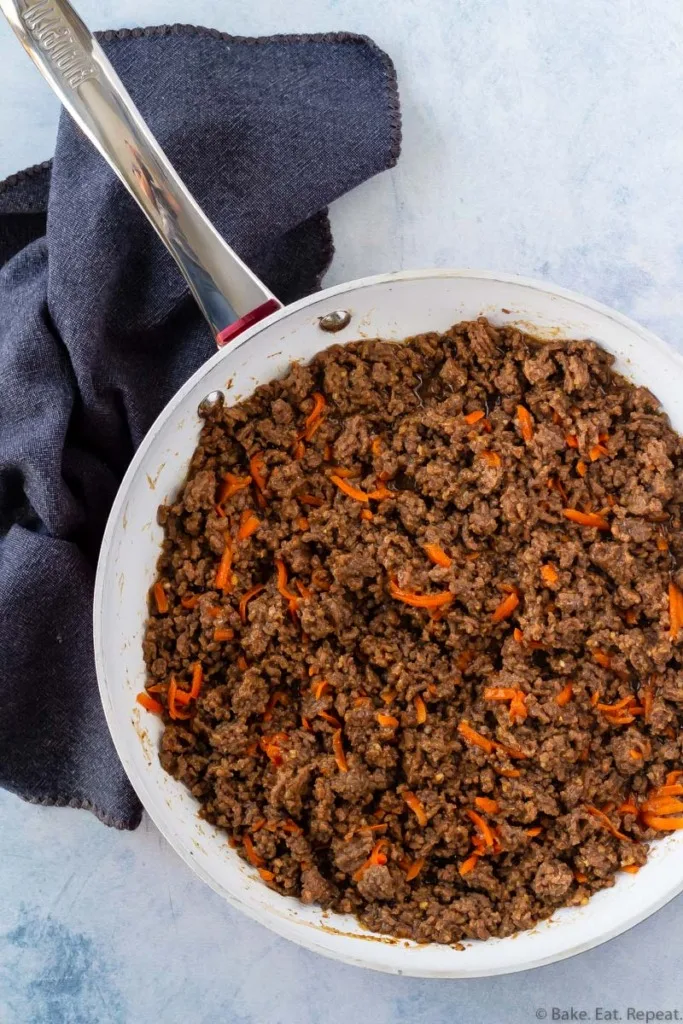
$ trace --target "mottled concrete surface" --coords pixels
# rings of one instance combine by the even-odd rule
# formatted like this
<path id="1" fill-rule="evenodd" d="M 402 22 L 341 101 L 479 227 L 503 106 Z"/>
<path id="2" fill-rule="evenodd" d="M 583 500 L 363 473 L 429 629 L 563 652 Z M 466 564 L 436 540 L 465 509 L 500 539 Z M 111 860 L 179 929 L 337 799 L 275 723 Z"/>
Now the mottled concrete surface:
<path id="1" fill-rule="evenodd" d="M 285 4 L 272 0 L 116 0 L 80 0 L 79 9 L 94 28 L 194 21 L 240 34 L 348 29 L 369 34 L 392 55 L 398 69 L 404 116 L 404 150 L 399 166 L 336 204 L 332 217 L 338 253 L 328 283 L 394 268 L 467 265 L 547 278 L 607 302 L 683 348 L 683 134 L 681 130 L 683 8 L 665 0 L 577 0 L 299 0 Z M 113 834 L 84 812 L 31 807 L 3 794 L 0 801 L 0 1016 L 1 1024 L 59 1024 L 63 1022 L 228 1022 L 234 1024 L 440 1023 L 525 1024 L 537 1019 L 536 1009 L 587 1009 L 644 1010 L 683 1010 L 683 900 L 679 899 L 633 931 L 589 954 L 529 974 L 470 982 L 427 982 L 374 975 L 323 960 L 282 941 L 233 911 L 194 878 L 148 823 L 132 835 Z M 0 177 L 50 155 L 58 108 L 4 25 L 0 27 Z"/>

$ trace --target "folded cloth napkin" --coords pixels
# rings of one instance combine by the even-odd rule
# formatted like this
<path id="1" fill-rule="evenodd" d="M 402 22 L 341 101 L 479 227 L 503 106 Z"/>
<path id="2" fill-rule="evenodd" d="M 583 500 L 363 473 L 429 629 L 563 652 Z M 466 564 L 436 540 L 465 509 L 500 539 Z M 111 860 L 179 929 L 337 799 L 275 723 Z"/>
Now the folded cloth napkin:
<path id="1" fill-rule="evenodd" d="M 134 829 L 142 811 L 116 756 L 99 703 L 91 637 L 91 601 L 98 548 L 110 505 L 132 454 L 166 401 L 214 350 L 212 338 L 170 256 L 102 158 L 65 114 L 60 122 L 54 160 L 0 183 L 0 698 L 0 784 L 32 802 L 87 807 L 108 825 Z M 334 251 L 325 206 L 355 185 L 395 163 L 400 147 L 400 121 L 394 69 L 388 57 L 366 38 L 345 34 L 242 39 L 190 25 L 102 33 L 101 43 L 157 138 L 212 221 L 279 298 L 289 302 L 317 288 Z"/>

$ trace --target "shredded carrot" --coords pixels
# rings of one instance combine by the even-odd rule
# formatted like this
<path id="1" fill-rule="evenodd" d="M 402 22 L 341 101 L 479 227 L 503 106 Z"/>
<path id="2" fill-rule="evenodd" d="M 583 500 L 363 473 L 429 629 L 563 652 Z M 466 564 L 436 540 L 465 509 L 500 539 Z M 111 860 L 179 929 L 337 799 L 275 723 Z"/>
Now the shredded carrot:
<path id="1" fill-rule="evenodd" d="M 262 736 L 260 740 L 260 746 L 271 762 L 277 767 L 283 763 L 283 755 L 280 746 L 280 741 L 288 739 L 287 733 L 282 732 L 267 736 Z"/>
<path id="2" fill-rule="evenodd" d="M 368 707 L 372 706 L 372 701 L 368 696 L 362 695 L 355 698 L 353 702 L 353 706 L 358 708 L 363 707 Z"/>
<path id="3" fill-rule="evenodd" d="M 683 595 L 680 590 L 674 582 L 670 581 L 668 590 L 669 602 L 669 614 L 670 624 L 669 635 L 671 640 L 675 642 L 683 624 Z"/>
<path id="4" fill-rule="evenodd" d="M 217 497 L 217 506 L 222 509 L 224 502 L 236 494 L 250 485 L 251 479 L 249 476 L 243 477 L 238 476 L 231 472 L 227 472 L 224 476 Z"/>
<path id="5" fill-rule="evenodd" d="M 579 445 L 578 439 L 576 435 L 570 434 L 565 437 L 565 442 L 567 446 L 571 448 L 578 449 Z"/>
<path id="6" fill-rule="evenodd" d="M 185 609 L 194 609 L 199 603 L 201 595 L 194 594 L 190 595 L 185 595 L 181 600 L 181 606 Z"/>
<path id="7" fill-rule="evenodd" d="M 370 509 L 363 508 L 360 513 L 360 518 L 365 521 L 373 521 L 374 515 Z"/>
<path id="8" fill-rule="evenodd" d="M 214 629 L 213 638 L 214 642 L 223 642 L 232 640 L 234 637 L 234 632 L 231 628 L 225 627 Z"/>
<path id="9" fill-rule="evenodd" d="M 436 565 L 446 568 L 451 567 L 453 559 L 438 545 L 434 543 L 425 543 L 423 547 L 429 559 Z"/>
<path id="10" fill-rule="evenodd" d="M 434 608 L 443 607 L 452 603 L 454 596 L 450 591 L 444 591 L 434 594 L 426 595 L 422 595 L 400 588 L 396 582 L 392 579 L 389 586 L 390 593 L 393 598 L 413 607 L 424 608 Z"/>
<path id="11" fill-rule="evenodd" d="M 206 612 L 209 617 L 213 619 L 219 618 L 223 613 L 223 609 L 219 606 L 213 605 L 206 608 Z"/>
<path id="12" fill-rule="evenodd" d="M 681 769 L 672 771 L 667 774 L 665 782 L 667 786 L 676 784 L 679 781 L 677 780 L 683 777 L 683 769 Z"/>
<path id="13" fill-rule="evenodd" d="M 368 868 L 374 866 L 381 866 L 387 863 L 387 855 L 383 852 L 388 844 L 388 839 L 380 839 L 373 847 L 367 860 L 354 872 L 353 877 L 354 881 L 359 881 Z"/>
<path id="14" fill-rule="evenodd" d="M 573 685 L 569 681 L 555 697 L 556 702 L 561 708 L 571 701 L 573 694 Z"/>
<path id="15" fill-rule="evenodd" d="M 246 672 L 249 667 L 246 657 L 242 654 L 240 654 L 237 659 L 237 663 L 238 667 L 242 672 Z"/>
<path id="16" fill-rule="evenodd" d="M 564 516 L 571 521 L 583 526 L 594 528 L 603 531 L 608 531 L 610 528 L 608 521 L 601 515 L 595 513 L 585 512 L 571 508 L 565 508 L 562 510 Z"/>
<path id="17" fill-rule="evenodd" d="M 423 868 L 426 861 L 424 857 L 421 857 L 417 859 L 407 868 L 405 876 L 407 882 L 414 880 L 420 873 Z"/>
<path id="18" fill-rule="evenodd" d="M 554 565 L 550 564 L 545 564 L 541 566 L 540 573 L 544 583 L 549 586 L 554 586 L 558 581 L 559 575 Z"/>
<path id="19" fill-rule="evenodd" d="M 428 824 L 428 818 L 423 805 L 422 804 L 415 794 L 409 791 L 405 791 L 403 794 L 403 798 L 410 809 L 415 815 L 421 828 Z"/>
<path id="20" fill-rule="evenodd" d="M 620 870 L 632 874 L 636 874 L 640 869 L 640 865 L 632 864 L 622 866 Z"/>
<path id="21" fill-rule="evenodd" d="M 543 828 L 541 826 L 537 826 L 525 830 L 527 835 L 533 838 L 539 836 L 543 832 Z"/>
<path id="22" fill-rule="evenodd" d="M 194 662 L 192 672 L 191 686 L 189 694 L 191 699 L 196 700 L 199 695 L 203 681 L 203 671 L 200 662 Z"/>
<path id="23" fill-rule="evenodd" d="M 464 416 L 465 422 L 469 425 L 474 425 L 485 417 L 485 412 L 482 410 L 475 410 Z"/>
<path id="24" fill-rule="evenodd" d="M 378 436 L 372 439 L 371 445 L 371 449 L 373 456 L 377 457 L 381 454 L 382 444 L 381 438 Z"/>
<path id="25" fill-rule="evenodd" d="M 489 687 L 484 690 L 484 700 L 501 701 L 505 701 L 512 700 L 519 691 L 515 688 L 511 687 Z"/>
<path id="26" fill-rule="evenodd" d="M 250 600 L 266 589 L 264 584 L 256 584 L 248 590 L 245 593 L 239 601 L 239 612 L 241 620 L 243 624 L 247 624 L 247 606 Z"/>
<path id="27" fill-rule="evenodd" d="M 590 448 L 589 453 L 589 457 L 591 462 L 597 461 L 601 456 L 607 456 L 609 453 L 607 448 L 602 444 L 596 444 Z"/>
<path id="28" fill-rule="evenodd" d="M 591 805 L 586 805 L 586 810 L 594 817 L 613 835 L 621 840 L 632 842 L 633 840 L 615 827 L 605 812 Z"/>
<path id="29" fill-rule="evenodd" d="M 137 703 L 138 703 L 148 711 L 155 714 L 162 714 L 163 710 L 163 705 L 143 691 L 139 693 L 136 698 Z"/>
<path id="30" fill-rule="evenodd" d="M 523 722 L 528 717 L 528 711 L 526 705 L 526 696 L 522 690 L 517 691 L 510 704 L 509 713 L 511 723 Z"/>
<path id="31" fill-rule="evenodd" d="M 304 716 L 302 716 L 301 720 L 303 729 L 308 732 L 313 732 L 312 727 L 309 719 Z"/>
<path id="32" fill-rule="evenodd" d="M 662 817 L 658 815 L 650 814 L 645 814 L 644 817 L 645 824 L 649 827 L 659 831 L 671 831 L 683 829 L 683 817 Z"/>
<path id="33" fill-rule="evenodd" d="M 479 454 L 482 459 L 486 462 L 488 466 L 495 468 L 499 467 L 502 463 L 501 457 L 497 452 L 490 450 L 482 450 Z"/>
<path id="34" fill-rule="evenodd" d="M 378 712 L 376 717 L 380 726 L 384 728 L 396 728 L 400 725 L 400 721 L 394 716 Z"/>
<path id="35" fill-rule="evenodd" d="M 189 700 L 189 694 L 179 691 L 175 678 L 172 675 L 169 682 L 167 699 L 168 701 L 168 711 L 171 718 L 175 720 L 185 720 L 189 718 L 192 713 L 179 710 L 176 704 L 179 694 L 183 694 L 179 703 L 187 703 Z"/>
<path id="36" fill-rule="evenodd" d="M 464 876 L 471 872 L 476 866 L 479 859 L 479 855 L 475 853 L 466 859 L 459 867 L 459 875 Z"/>
<path id="37" fill-rule="evenodd" d="M 587 470 L 587 464 L 583 460 L 579 460 L 576 464 L 576 471 L 580 477 L 585 477 Z"/>
<path id="38" fill-rule="evenodd" d="M 306 494 L 298 495 L 298 499 L 302 504 L 318 508 L 324 506 L 324 501 L 322 498 L 312 495 Z"/>
<path id="39" fill-rule="evenodd" d="M 303 584 L 300 580 L 296 580 L 296 586 L 299 591 L 301 598 L 305 600 L 310 599 L 313 595 L 311 590 Z"/>
<path id="40" fill-rule="evenodd" d="M 312 395 L 313 401 L 313 409 L 306 418 L 302 437 L 307 440 L 311 440 L 315 433 L 321 425 L 323 417 L 323 411 L 327 404 L 324 396 L 320 392 L 316 392 Z"/>
<path id="41" fill-rule="evenodd" d="M 494 839 L 492 830 L 486 821 L 476 812 L 470 809 L 466 809 L 465 813 L 479 830 L 486 846 L 492 848 L 494 845 Z"/>
<path id="42" fill-rule="evenodd" d="M 517 643 L 522 644 L 524 641 L 524 636 L 522 630 L 517 627 L 515 627 L 513 631 L 513 638 Z"/>
<path id="43" fill-rule="evenodd" d="M 334 728 L 338 730 L 342 729 L 341 728 L 341 723 L 337 717 L 328 712 L 323 710 L 317 713 L 317 717 L 320 717 Z"/>
<path id="44" fill-rule="evenodd" d="M 297 525 L 300 530 L 305 531 L 309 529 L 309 522 L 308 518 L 302 516 L 297 518 Z"/>
<path id="45" fill-rule="evenodd" d="M 265 861 L 257 852 L 249 835 L 245 834 L 243 838 L 243 844 L 248 861 L 255 867 L 263 867 Z"/>
<path id="46" fill-rule="evenodd" d="M 638 617 L 638 612 L 634 609 L 628 609 L 626 612 L 624 617 L 625 621 L 628 625 L 633 625 L 637 623 Z"/>
<path id="47" fill-rule="evenodd" d="M 631 748 L 628 752 L 630 758 L 634 760 L 642 760 L 644 756 L 642 751 L 635 748 Z"/>
<path id="48" fill-rule="evenodd" d="M 251 479 L 259 492 L 264 492 L 266 485 L 266 480 L 264 474 L 265 459 L 262 453 L 257 452 L 250 458 L 249 462 Z"/>
<path id="49" fill-rule="evenodd" d="M 321 680 L 312 685 L 312 692 L 315 699 L 320 699 L 324 695 L 331 692 L 332 690 L 331 684 L 325 680 Z"/>
<path id="50" fill-rule="evenodd" d="M 258 873 L 265 882 L 272 882 L 275 876 L 273 872 L 260 866 L 258 869 Z"/>
<path id="51" fill-rule="evenodd" d="M 252 510 L 247 510 L 242 513 L 239 529 L 237 536 L 238 540 L 245 540 L 252 536 L 258 529 L 260 525 L 260 521 Z"/>
<path id="52" fill-rule="evenodd" d="M 330 480 L 345 494 L 354 500 L 366 503 L 372 500 L 376 500 L 380 501 L 393 496 L 393 494 L 382 481 L 372 492 L 365 492 L 351 484 L 338 472 L 330 475 Z"/>
<path id="53" fill-rule="evenodd" d="M 493 428 L 491 423 L 489 419 L 485 418 L 482 422 L 482 427 L 485 432 L 489 434 L 493 432 Z"/>
<path id="54" fill-rule="evenodd" d="M 509 768 L 502 768 L 497 766 L 493 766 L 496 773 L 503 777 L 508 778 L 516 778 L 521 777 L 521 773 L 519 769 Z"/>
<path id="55" fill-rule="evenodd" d="M 342 737 L 342 731 L 340 727 L 333 735 L 332 744 L 335 758 L 338 769 L 342 772 L 348 772 L 348 766 L 343 746 Z"/>
<path id="56" fill-rule="evenodd" d="M 491 616 L 493 622 L 497 623 L 502 621 L 510 616 L 518 606 L 520 602 L 518 593 L 513 591 L 500 603 Z"/>
<path id="57" fill-rule="evenodd" d="M 528 409 L 521 405 L 517 405 L 517 416 L 520 426 L 520 430 L 523 438 L 526 443 L 530 442 L 533 438 L 534 430 L 534 421 Z"/>
<path id="58" fill-rule="evenodd" d="M 344 479 L 350 478 L 358 474 L 359 470 L 335 465 L 329 468 L 329 472 L 338 476 Z"/>
<path id="59" fill-rule="evenodd" d="M 669 546 L 668 542 L 663 535 L 659 534 L 656 539 L 656 546 L 658 550 L 663 552 L 668 550 Z"/>
<path id="60" fill-rule="evenodd" d="M 380 694 L 380 697 L 385 704 L 391 704 L 394 700 L 396 696 L 396 691 L 389 689 L 387 689 Z"/>
<path id="61" fill-rule="evenodd" d="M 416 721 L 418 725 L 425 724 L 427 717 L 427 709 L 424 700 L 420 695 L 416 695 L 413 699 L 416 713 Z"/>
<path id="62" fill-rule="evenodd" d="M 153 587 L 153 593 L 158 613 L 163 614 L 167 613 L 169 609 L 169 604 L 165 589 L 159 580 Z"/>
<path id="63" fill-rule="evenodd" d="M 617 808 L 617 812 L 623 814 L 630 813 L 628 814 L 638 815 L 638 808 L 633 800 L 626 800 Z"/>
<path id="64" fill-rule="evenodd" d="M 497 814 L 500 810 L 500 805 L 496 800 L 485 797 L 477 796 L 474 800 L 475 806 L 482 811 L 489 814 Z"/>
<path id="65" fill-rule="evenodd" d="M 161 683 L 156 683 L 146 687 L 146 692 L 151 693 L 159 693 L 166 692 L 167 688 L 167 684 Z"/>
<path id="66" fill-rule="evenodd" d="M 283 560 L 277 558 L 275 562 L 277 573 L 277 588 L 280 594 L 288 601 L 288 605 L 290 612 L 296 612 L 299 602 L 299 597 L 293 592 L 287 588 L 288 575 L 286 566 Z"/>
<path id="67" fill-rule="evenodd" d="M 582 884 L 588 880 L 588 876 L 584 873 L 579 871 L 574 871 L 574 877 L 577 883 Z"/>
<path id="68" fill-rule="evenodd" d="M 272 713 L 277 704 L 288 704 L 288 695 L 282 691 L 274 691 L 270 696 L 262 716 L 263 721 L 270 721 L 272 717 Z"/>
<path id="69" fill-rule="evenodd" d="M 226 534 L 224 550 L 215 577 L 215 587 L 225 593 L 231 592 L 233 586 L 232 571 L 232 559 L 233 555 L 232 544 L 230 539 Z"/>
<path id="70" fill-rule="evenodd" d="M 602 667 L 608 669 L 611 667 L 612 660 L 609 654 L 599 649 L 594 649 L 591 653 L 593 660 Z"/>
<path id="71" fill-rule="evenodd" d="M 479 747 L 488 753 L 492 753 L 496 748 L 496 743 L 490 739 L 477 732 L 465 721 L 461 721 L 458 726 L 458 731 L 469 744 Z"/>
<path id="72" fill-rule="evenodd" d="M 293 448 L 293 456 L 296 461 L 302 460 L 305 456 L 306 451 L 304 442 L 300 439 L 296 439 L 294 443 Z"/>

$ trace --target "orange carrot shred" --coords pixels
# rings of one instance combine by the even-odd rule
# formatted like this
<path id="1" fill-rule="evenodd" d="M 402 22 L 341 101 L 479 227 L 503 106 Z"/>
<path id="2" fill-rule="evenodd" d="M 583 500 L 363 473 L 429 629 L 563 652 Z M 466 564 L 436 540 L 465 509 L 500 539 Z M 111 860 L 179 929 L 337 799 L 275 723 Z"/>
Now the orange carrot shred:
<path id="1" fill-rule="evenodd" d="M 303 504 L 316 508 L 324 506 L 324 501 L 322 498 L 312 495 L 307 494 L 303 494 L 298 496 L 298 500 Z"/>
<path id="2" fill-rule="evenodd" d="M 640 869 L 640 865 L 632 864 L 628 864 L 630 865 L 625 865 L 621 867 L 621 871 L 626 872 L 632 874 L 636 874 Z"/>
<path id="3" fill-rule="evenodd" d="M 520 770 L 512 768 L 502 768 L 497 766 L 493 769 L 501 776 L 507 778 L 517 778 L 522 776 Z"/>
<path id="4" fill-rule="evenodd" d="M 252 510 L 247 510 L 242 513 L 239 529 L 237 536 L 238 540 L 245 540 L 252 536 L 258 529 L 260 525 L 260 521 Z"/>
<path id="5" fill-rule="evenodd" d="M 300 580 L 296 580 L 296 586 L 299 591 L 301 598 L 305 600 L 310 599 L 313 595 L 311 590 L 303 584 Z"/>
<path id="6" fill-rule="evenodd" d="M 522 630 L 517 627 L 515 627 L 513 631 L 513 638 L 517 643 L 522 644 L 524 641 L 524 636 Z"/>
<path id="7" fill-rule="evenodd" d="M 591 462 L 595 462 L 602 456 L 606 456 L 609 454 L 608 450 L 604 445 L 600 444 L 596 444 L 590 448 L 589 453 L 589 457 Z"/>
<path id="8" fill-rule="evenodd" d="M 554 565 L 550 564 L 545 564 L 541 566 L 540 573 L 544 583 L 549 586 L 555 585 L 558 581 L 559 575 Z"/>
<path id="9" fill-rule="evenodd" d="M 321 680 L 311 686 L 312 692 L 315 699 L 319 699 L 324 695 L 331 692 L 332 690 L 331 684 L 325 680 Z"/>
<path id="10" fill-rule="evenodd" d="M 161 614 L 167 613 L 169 609 L 169 604 L 166 592 L 162 584 L 159 580 L 154 586 L 153 591 L 157 611 Z"/>
<path id="11" fill-rule="evenodd" d="M 243 844 L 248 861 L 255 867 L 263 867 L 265 861 L 257 852 L 249 835 L 245 834 L 243 838 Z"/>
<path id="12" fill-rule="evenodd" d="M 233 586 L 232 573 L 232 559 L 233 555 L 232 544 L 230 539 L 226 534 L 224 550 L 215 577 L 215 587 L 225 593 L 231 592 Z"/>
<path id="13" fill-rule="evenodd" d="M 482 459 L 486 462 L 488 466 L 495 468 L 499 467 L 502 463 L 501 457 L 497 452 L 490 450 L 482 450 L 479 454 Z"/>
<path id="14" fill-rule="evenodd" d="M 588 880 L 588 876 L 584 873 L 579 871 L 574 871 L 574 877 L 577 883 L 582 884 Z"/>
<path id="15" fill-rule="evenodd" d="M 466 814 L 479 830 L 486 846 L 492 848 L 494 844 L 493 832 L 487 822 L 476 812 L 470 809 L 466 809 Z"/>
<path id="16" fill-rule="evenodd" d="M 465 721 L 461 721 L 458 726 L 458 731 L 469 744 L 479 747 L 488 753 L 492 753 L 496 746 L 495 742 L 477 732 Z"/>
<path id="17" fill-rule="evenodd" d="M 289 699 L 287 694 L 282 691 L 274 691 L 270 696 L 262 716 L 263 721 L 270 721 L 272 718 L 272 713 L 275 707 L 279 704 L 286 704 Z"/>
<path id="18" fill-rule="evenodd" d="M 359 881 L 367 869 L 372 866 L 387 864 L 387 855 L 383 852 L 388 844 L 388 839 L 380 839 L 375 843 L 367 860 L 354 872 L 353 877 L 354 881 Z"/>
<path id="19" fill-rule="evenodd" d="M 297 518 L 297 525 L 300 530 L 305 531 L 309 529 L 309 521 L 307 517 L 301 516 Z"/>
<path id="20" fill-rule="evenodd" d="M 257 452 L 250 458 L 249 462 L 251 478 L 259 492 L 264 492 L 266 485 L 266 480 L 264 474 L 265 459 L 261 452 Z"/>
<path id="21" fill-rule="evenodd" d="M 523 405 L 517 405 L 517 416 L 520 426 L 521 433 L 523 438 L 526 443 L 530 442 L 533 438 L 534 430 L 534 422 L 530 412 Z"/>
<path id="22" fill-rule="evenodd" d="M 464 416 L 465 422 L 469 425 L 474 425 L 485 417 L 485 412 L 482 410 L 475 410 Z"/>
<path id="23" fill-rule="evenodd" d="M 380 697 L 385 704 L 391 704 L 394 700 L 396 696 L 396 692 L 390 689 L 387 689 L 380 694 Z"/>
<path id="24" fill-rule="evenodd" d="M 513 591 L 501 602 L 492 614 L 491 618 L 494 623 L 500 622 L 509 617 L 519 605 L 519 596 L 517 592 Z"/>
<path id="25" fill-rule="evenodd" d="M 265 589 L 265 584 L 256 584 L 248 590 L 245 593 L 239 601 L 239 612 L 241 620 L 243 624 L 247 624 L 247 606 L 250 600 L 251 600 Z"/>
<path id="26" fill-rule="evenodd" d="M 302 436 L 307 440 L 311 440 L 315 433 L 322 423 L 323 411 L 327 404 L 324 396 L 320 392 L 316 392 L 312 395 L 313 401 L 313 408 L 305 420 L 304 430 Z"/>
<path id="27" fill-rule="evenodd" d="M 302 715 L 301 722 L 302 720 L 302 726 L 306 731 L 311 732 L 313 731 L 309 719 Z"/>
<path id="28" fill-rule="evenodd" d="M 561 708 L 571 701 L 573 694 L 573 685 L 569 681 L 555 697 L 556 702 Z"/>
<path id="29" fill-rule="evenodd" d="M 276 559 L 275 562 L 277 573 L 277 588 L 279 592 L 288 602 L 290 612 L 296 612 L 299 602 L 299 597 L 292 591 L 287 588 L 288 576 L 286 565 L 282 559 Z"/>
<path id="30" fill-rule="evenodd" d="M 361 510 L 360 515 L 361 519 L 365 521 L 373 521 L 374 515 L 370 509 L 365 509 L 365 508 Z"/>
<path id="31" fill-rule="evenodd" d="M 513 700 L 518 691 L 512 687 L 489 687 L 484 690 L 484 700 L 501 701 Z"/>
<path id="32" fill-rule="evenodd" d="M 341 730 L 341 723 L 337 717 L 332 714 L 324 710 L 317 713 L 317 717 L 321 718 L 337 730 Z"/>
<path id="33" fill-rule="evenodd" d="M 237 663 L 238 667 L 242 672 L 246 672 L 249 667 L 246 657 L 242 654 L 240 654 L 237 659 Z"/>
<path id="34" fill-rule="evenodd" d="M 223 613 L 223 609 L 219 606 L 213 605 L 206 608 L 206 612 L 209 617 L 213 619 L 219 618 Z"/>
<path id="35" fill-rule="evenodd" d="M 658 550 L 663 552 L 669 550 L 669 545 L 667 540 L 663 535 L 659 534 L 656 539 L 656 546 Z"/>
<path id="36" fill-rule="evenodd" d="M 426 861 L 424 857 L 421 857 L 417 859 L 407 868 L 405 876 L 407 882 L 414 880 L 420 873 L 423 868 Z"/>
<path id="37" fill-rule="evenodd" d="M 371 445 L 371 449 L 373 456 L 378 457 L 381 453 L 382 447 L 382 443 L 381 438 L 378 436 L 372 439 Z"/>
<path id="38" fill-rule="evenodd" d="M 400 721 L 394 716 L 379 712 L 375 715 L 380 726 L 384 728 L 396 728 L 400 725 Z"/>
<path id="39" fill-rule="evenodd" d="M 190 595 L 185 595 L 181 600 L 181 606 L 185 609 L 194 609 L 199 603 L 201 595 L 194 594 Z"/>
<path id="40" fill-rule="evenodd" d="M 434 543 L 425 543 L 423 547 L 429 559 L 436 565 L 446 568 L 451 567 L 453 559 L 438 545 Z"/>
<path id="41" fill-rule="evenodd" d="M 353 707 L 368 707 L 372 705 L 371 699 L 367 696 L 362 695 L 355 698 L 353 702 Z"/>
<path id="42" fill-rule="evenodd" d="M 163 705 L 148 695 L 148 692 L 139 692 L 136 698 L 137 703 L 138 703 L 148 711 L 155 714 L 162 714 L 163 710 Z"/>
<path id="43" fill-rule="evenodd" d="M 595 513 L 585 512 L 571 508 L 565 508 L 562 510 L 564 516 L 571 521 L 583 526 L 594 528 L 603 531 L 608 531 L 610 528 L 609 522 L 601 515 Z"/>
<path id="44" fill-rule="evenodd" d="M 571 448 L 578 449 L 579 445 L 578 438 L 574 434 L 570 434 L 565 437 L 565 442 L 567 446 Z"/>
<path id="45" fill-rule="evenodd" d="M 638 808 L 633 800 L 627 800 L 622 803 L 617 809 L 618 813 L 624 814 L 627 813 L 635 815 L 639 814 L 638 813 Z"/>
<path id="46" fill-rule="evenodd" d="M 258 869 L 258 873 L 265 882 L 273 881 L 274 877 L 275 877 L 273 872 L 260 866 Z"/>
<path id="47" fill-rule="evenodd" d="M 600 649 L 596 649 L 591 652 L 593 660 L 602 667 L 608 669 L 611 667 L 612 660 L 610 655 Z"/>
<path id="48" fill-rule="evenodd" d="M 390 593 L 393 598 L 413 607 L 424 608 L 436 608 L 443 607 L 450 604 L 454 599 L 454 595 L 449 591 L 443 591 L 435 594 L 425 595 L 421 595 L 400 588 L 396 582 L 392 579 L 389 586 Z"/>
<path id="49" fill-rule="evenodd" d="M 418 725 L 425 724 L 427 717 L 427 709 L 424 700 L 420 695 L 416 695 L 413 700 L 416 712 L 416 721 Z"/>
<path id="50" fill-rule="evenodd" d="M 415 815 L 421 828 L 428 824 L 428 818 L 423 805 L 422 804 L 415 794 L 409 791 L 405 791 L 403 794 L 403 798 L 410 809 Z"/>
<path id="51" fill-rule="evenodd" d="M 332 743 L 333 747 L 333 750 L 337 766 L 341 772 L 348 772 L 348 765 L 343 747 L 342 736 L 342 731 L 340 727 L 333 735 Z"/>
<path id="52" fill-rule="evenodd" d="M 644 818 L 645 824 L 649 827 L 659 831 L 671 831 L 683 829 L 683 817 L 663 817 L 658 815 L 645 813 Z"/>
<path id="53" fill-rule="evenodd" d="M 294 442 L 293 449 L 293 456 L 296 461 L 301 461 L 305 456 L 306 450 L 304 442 L 300 439 L 298 439 Z"/>
<path id="54" fill-rule="evenodd" d="M 217 506 L 222 509 L 224 502 L 243 489 L 249 486 L 251 482 L 250 476 L 241 477 L 231 472 L 227 472 L 224 476 L 217 497 Z"/>
<path id="55" fill-rule="evenodd" d="M 490 798 L 478 796 L 474 800 L 475 805 L 478 809 L 490 814 L 497 814 L 500 810 L 500 804 L 495 800 Z"/>
<path id="56" fill-rule="evenodd" d="M 200 662 L 196 662 L 193 664 L 190 694 L 190 698 L 197 701 L 203 681 L 203 671 Z"/>
<path id="57" fill-rule="evenodd" d="M 632 842 L 633 840 L 615 827 L 605 812 L 591 805 L 586 805 L 586 810 L 594 817 L 613 835 L 617 838 L 627 841 Z"/>
<path id="58" fill-rule="evenodd" d="M 576 471 L 580 477 L 585 477 L 587 470 L 587 464 L 583 460 L 579 460 L 576 464 Z"/>
<path id="59" fill-rule="evenodd" d="M 471 872 L 476 866 L 479 858 L 479 854 L 472 854 L 459 866 L 459 875 L 464 876 Z"/>
<path id="60" fill-rule="evenodd" d="M 533 838 L 539 836 L 543 832 L 543 828 L 541 826 L 537 826 L 525 830 L 527 835 Z"/>
<path id="61" fill-rule="evenodd" d="M 669 613 L 670 623 L 669 636 L 672 641 L 676 641 L 681 628 L 683 625 L 683 595 L 680 590 L 674 582 L 670 581 L 668 590 L 669 602 Z"/>
<path id="62" fill-rule="evenodd" d="M 191 714 L 190 712 L 184 712 L 179 710 L 176 705 L 178 694 L 183 692 L 178 690 L 177 682 L 172 675 L 169 682 L 167 699 L 168 701 L 168 711 L 171 718 L 175 720 L 185 720 L 189 718 Z M 181 703 L 186 703 L 189 699 L 189 694 L 185 694 L 185 701 L 181 699 Z"/>

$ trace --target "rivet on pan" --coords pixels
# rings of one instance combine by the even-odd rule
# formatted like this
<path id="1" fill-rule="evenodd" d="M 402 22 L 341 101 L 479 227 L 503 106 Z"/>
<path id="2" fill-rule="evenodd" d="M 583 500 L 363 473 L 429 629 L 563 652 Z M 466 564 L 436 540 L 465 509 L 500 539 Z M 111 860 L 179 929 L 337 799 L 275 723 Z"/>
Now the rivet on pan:
<path id="1" fill-rule="evenodd" d="M 208 413 L 215 407 L 224 405 L 224 394 L 219 390 L 211 392 L 205 396 L 199 404 L 198 411 L 200 415 Z"/>
<path id="2" fill-rule="evenodd" d="M 350 323 L 351 317 L 351 312 L 347 310 L 335 310 L 319 318 L 319 327 L 323 330 L 332 333 L 338 332 L 343 329 Z"/>

